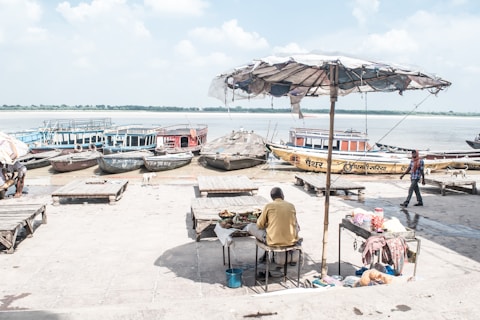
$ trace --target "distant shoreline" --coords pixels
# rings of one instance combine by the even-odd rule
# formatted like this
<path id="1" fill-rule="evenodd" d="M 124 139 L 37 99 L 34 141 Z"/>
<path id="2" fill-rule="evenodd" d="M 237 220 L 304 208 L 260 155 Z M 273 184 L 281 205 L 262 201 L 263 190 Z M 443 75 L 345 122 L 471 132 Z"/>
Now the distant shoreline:
<path id="1" fill-rule="evenodd" d="M 26 111 L 30 112 L 53 111 L 91 111 L 108 112 L 129 111 L 136 112 L 140 111 L 155 112 L 167 112 L 171 113 L 178 112 L 207 113 L 249 113 L 284 114 L 291 114 L 291 108 L 252 108 L 232 107 L 228 108 L 224 107 L 207 107 L 203 108 L 197 107 L 182 107 L 160 106 L 137 106 L 133 105 L 119 106 L 102 105 L 74 106 L 61 105 L 59 106 L 44 105 L 20 106 L 10 106 L 4 105 L 0 107 L 0 112 L 7 111 Z M 437 116 L 479 117 L 480 113 L 468 112 L 413 112 L 394 110 L 369 110 L 368 115 L 414 115 Z M 335 114 L 364 115 L 366 111 L 360 110 L 335 109 Z M 329 114 L 330 109 L 318 109 L 302 108 L 303 114 Z"/>

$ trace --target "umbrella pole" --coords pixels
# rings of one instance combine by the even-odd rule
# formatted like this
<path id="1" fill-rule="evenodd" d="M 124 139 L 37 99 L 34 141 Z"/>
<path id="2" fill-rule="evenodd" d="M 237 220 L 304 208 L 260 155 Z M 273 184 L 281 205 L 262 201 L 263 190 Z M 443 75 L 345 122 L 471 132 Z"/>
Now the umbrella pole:
<path id="1" fill-rule="evenodd" d="M 335 103 L 337 99 L 338 87 L 337 78 L 338 80 L 338 67 L 331 65 L 330 68 L 330 103 L 331 101 L 330 110 L 329 139 L 328 145 L 327 162 L 326 182 L 325 191 L 324 216 L 324 224 L 323 239 L 321 273 L 321 278 L 324 279 L 327 275 L 328 271 L 327 264 L 327 251 L 328 237 L 329 215 L 330 194 L 331 186 L 331 173 L 332 157 L 333 139 L 334 125 Z"/>

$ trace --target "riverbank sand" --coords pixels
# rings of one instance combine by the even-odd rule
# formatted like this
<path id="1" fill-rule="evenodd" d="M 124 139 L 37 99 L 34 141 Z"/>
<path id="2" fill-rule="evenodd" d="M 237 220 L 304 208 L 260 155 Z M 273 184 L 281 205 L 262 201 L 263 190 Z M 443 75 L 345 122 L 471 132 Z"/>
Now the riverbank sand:
<path id="1" fill-rule="evenodd" d="M 201 175 L 246 175 L 259 187 L 258 194 L 268 199 L 271 187 L 278 186 L 283 189 L 287 200 L 296 205 L 305 255 L 301 278 L 312 280 L 321 270 L 324 199 L 294 184 L 296 170 L 290 166 L 272 162 L 263 166 L 232 172 L 221 172 L 199 166 L 195 161 L 190 165 L 179 169 L 157 173 L 148 186 L 142 186 L 142 170 L 101 177 L 107 179 L 129 179 L 128 186 L 121 199 L 113 205 L 100 201 L 69 201 L 56 206 L 52 205 L 51 192 L 72 180 L 99 175 L 98 169 L 92 168 L 70 173 L 53 174 L 47 167 L 28 171 L 26 183 L 29 193 L 18 199 L 8 198 L 0 203 L 47 203 L 48 224 L 37 224 L 33 237 L 22 240 L 13 254 L 0 254 L 0 319 L 241 319 L 250 318 L 273 319 L 310 319 L 325 318 L 342 319 L 360 317 L 372 319 L 476 319 L 480 309 L 477 299 L 480 286 L 480 196 L 451 191 L 444 196 L 433 186 L 422 187 L 425 207 L 408 207 L 404 212 L 399 205 L 407 195 L 408 179 L 399 180 L 397 176 L 341 176 L 365 187 L 365 197 L 360 201 L 356 194 L 331 196 L 327 259 L 328 275 L 338 275 L 339 245 L 341 249 L 341 275 L 346 278 L 362 266 L 361 253 L 353 245 L 359 246 L 363 240 L 347 230 L 340 231 L 342 242 L 339 244 L 339 222 L 355 208 L 370 210 L 382 206 L 386 217 L 396 216 L 409 225 L 416 226 L 421 245 L 415 277 L 413 263 L 406 263 L 402 276 L 395 277 L 393 284 L 354 288 L 340 286 L 320 288 L 282 288 L 273 280 L 266 295 L 259 286 L 254 286 L 255 242 L 249 237 L 236 238 L 231 250 L 232 266 L 244 270 L 241 288 L 228 288 L 220 241 L 210 229 L 196 242 L 190 209 L 191 200 L 198 196 L 197 177 Z M 478 180 L 479 175 L 469 171 L 469 177 Z"/>

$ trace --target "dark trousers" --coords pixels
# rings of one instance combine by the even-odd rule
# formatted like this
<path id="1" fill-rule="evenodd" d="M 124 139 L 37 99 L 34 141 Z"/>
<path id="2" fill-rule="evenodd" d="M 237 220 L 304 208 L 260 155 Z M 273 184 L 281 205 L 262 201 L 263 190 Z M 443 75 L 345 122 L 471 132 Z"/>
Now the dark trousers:
<path id="1" fill-rule="evenodd" d="M 410 201 L 413 194 L 413 192 L 415 192 L 416 198 L 418 203 L 423 203 L 422 197 L 420 191 L 418 183 L 420 179 L 412 179 L 411 182 L 411 184 L 408 191 L 408 195 L 406 201 L 404 201 L 408 204 Z"/>

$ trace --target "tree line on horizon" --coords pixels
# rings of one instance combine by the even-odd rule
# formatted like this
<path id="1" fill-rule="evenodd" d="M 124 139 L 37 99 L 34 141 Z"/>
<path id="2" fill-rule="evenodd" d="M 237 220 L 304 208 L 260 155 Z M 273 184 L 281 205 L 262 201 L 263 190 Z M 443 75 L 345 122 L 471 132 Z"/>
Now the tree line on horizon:
<path id="1" fill-rule="evenodd" d="M 222 113 L 267 113 L 278 114 L 291 113 L 291 108 L 261 108 L 263 107 L 245 108 L 238 106 L 229 108 L 220 106 L 214 107 L 189 107 L 167 106 L 151 106 L 129 105 L 118 106 L 106 105 L 75 105 L 71 106 L 62 104 L 63 105 L 32 105 L 28 106 L 12 105 L 3 105 L 0 110 L 5 111 L 76 111 L 80 110 L 87 111 L 138 111 L 161 112 L 189 112 Z M 480 113 L 466 112 L 455 112 L 451 111 L 445 112 L 414 112 L 394 110 L 369 110 L 367 114 L 380 115 L 404 115 L 408 114 L 425 115 L 460 116 L 480 116 Z M 320 109 L 302 108 L 303 113 L 327 114 L 331 111 L 328 109 Z M 365 114 L 365 110 L 357 110 L 335 109 L 336 114 Z"/>

